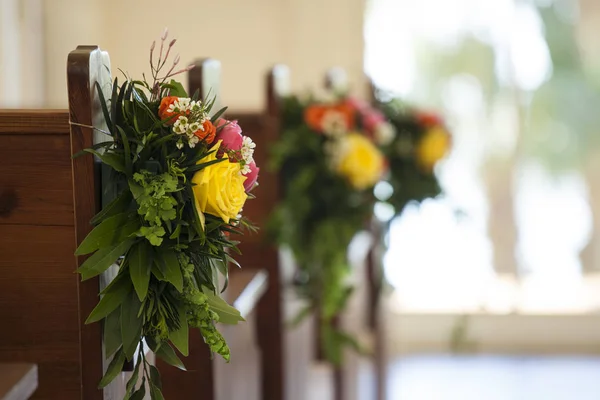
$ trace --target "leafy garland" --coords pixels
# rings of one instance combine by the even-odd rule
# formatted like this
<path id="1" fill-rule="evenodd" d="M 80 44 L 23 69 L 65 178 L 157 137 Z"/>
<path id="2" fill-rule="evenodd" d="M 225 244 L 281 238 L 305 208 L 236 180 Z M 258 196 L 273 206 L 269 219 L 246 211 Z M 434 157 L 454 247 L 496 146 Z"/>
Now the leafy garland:
<path id="1" fill-rule="evenodd" d="M 105 99 L 98 83 L 96 87 L 101 98 L 103 112 L 111 139 L 83 151 L 97 155 L 112 173 L 106 191 L 117 195 L 90 221 L 94 228 L 75 251 L 77 255 L 91 254 L 78 270 L 84 280 L 97 276 L 117 262 L 118 274 L 102 292 L 102 297 L 85 323 L 104 321 L 105 356 L 113 358 L 98 387 L 104 388 L 120 373 L 126 360 L 131 361 L 138 352 L 134 371 L 126 387 L 125 399 L 142 399 L 148 389 L 152 399 L 162 399 L 160 375 L 156 367 L 147 362 L 143 349 L 144 342 L 156 355 L 172 365 L 185 369 L 173 347 L 187 357 L 189 327 L 198 328 L 211 351 L 230 361 L 230 350 L 215 323 L 235 324 L 243 320 L 239 312 L 220 297 L 219 277 L 224 276 L 223 291 L 227 285 L 228 263 L 236 263 L 227 251 L 238 251 L 229 234 L 239 234 L 244 227 L 254 228 L 239 214 L 256 181 L 258 170 L 253 160 L 254 145 L 251 139 L 242 135 L 238 124 L 220 119 L 225 107 L 210 117 L 215 99 L 200 101 L 197 93 L 190 98 L 180 83 L 170 78 L 191 68 L 176 69 L 179 59 L 178 55 L 166 73 L 162 73 L 175 40 L 168 43 L 166 31 L 161 39 L 158 60 L 153 56 L 154 42 L 150 53 L 152 82 L 127 79 L 121 86 L 114 80 L 111 98 Z"/>
<path id="2" fill-rule="evenodd" d="M 421 201 L 427 198 L 435 197 L 441 193 L 441 189 L 434 171 L 435 164 L 449 153 L 451 145 L 451 137 L 442 119 L 436 114 L 422 111 L 409 107 L 399 100 L 395 100 L 376 104 L 376 108 L 382 112 L 381 118 L 388 120 L 394 128 L 396 135 L 382 149 L 390 163 L 390 172 L 387 179 L 393 190 L 385 201 L 393 206 L 396 216 L 400 214 L 408 203 L 412 201 Z"/>
<path id="3" fill-rule="evenodd" d="M 272 167 L 279 171 L 283 187 L 283 197 L 270 222 L 270 231 L 278 242 L 289 247 L 292 251 L 302 275 L 298 286 L 299 295 L 308 300 L 308 307 L 296 319 L 296 323 L 311 312 L 317 312 L 321 325 L 321 347 L 327 359 L 336 364 L 341 362 L 342 347 L 348 344 L 358 349 L 357 341 L 334 325 L 334 319 L 344 308 L 353 289 L 345 282 L 349 272 L 347 250 L 350 242 L 356 233 L 365 227 L 372 215 L 375 199 L 372 188 L 383 176 L 386 169 L 386 159 L 377 146 L 369 121 L 365 119 L 351 99 L 341 98 L 331 103 L 319 102 L 311 98 L 304 100 L 297 97 L 290 97 L 283 100 L 283 131 L 278 142 L 272 147 Z"/>

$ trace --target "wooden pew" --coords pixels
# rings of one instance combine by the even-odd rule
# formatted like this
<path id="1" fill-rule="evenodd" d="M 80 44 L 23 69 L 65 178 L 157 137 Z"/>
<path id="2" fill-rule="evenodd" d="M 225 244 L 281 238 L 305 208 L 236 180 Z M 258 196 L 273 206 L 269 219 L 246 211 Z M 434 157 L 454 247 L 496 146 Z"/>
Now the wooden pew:
<path id="1" fill-rule="evenodd" d="M 81 283 L 75 271 L 79 263 L 74 254 L 77 241 L 83 235 L 90 218 L 96 211 L 97 197 L 96 187 L 97 179 L 93 164 L 83 159 L 71 162 L 71 154 L 91 142 L 90 132 L 80 132 L 71 138 L 68 111 L 20 110 L 0 113 L 0 235 L 3 239 L 0 244 L 0 293 L 0 317 L 5 328 L 0 336 L 0 359 L 4 362 L 18 362 L 37 363 L 39 368 L 39 387 L 32 399 L 103 399 L 103 393 L 96 388 L 103 373 L 100 325 L 84 325 L 84 321 L 97 299 L 99 289 L 97 280 Z M 81 84 L 82 65 L 69 57 L 68 77 L 70 82 L 79 79 Z M 81 106 L 81 117 L 86 104 L 90 109 L 90 102 L 83 92 L 70 85 L 70 94 Z"/>
<path id="2" fill-rule="evenodd" d="M 158 360 L 163 376 L 164 395 L 168 399 L 181 399 L 196 398 L 202 393 L 202 400 L 225 400 L 239 398 L 250 400 L 262 400 L 261 373 L 261 356 L 258 346 L 256 324 L 258 304 L 265 293 L 269 284 L 270 276 L 264 269 L 245 269 L 244 261 L 240 260 L 244 269 L 240 271 L 231 266 L 229 286 L 224 294 L 226 300 L 240 310 L 246 322 L 233 326 L 222 325 L 218 326 L 231 348 L 231 362 L 227 363 L 218 356 L 212 359 L 208 348 L 197 330 L 190 331 L 190 355 L 183 361 L 189 371 L 181 371 Z M 220 63 L 216 60 L 206 59 L 198 62 L 194 74 L 201 84 L 190 86 L 190 95 L 198 88 L 202 99 L 210 94 L 218 96 L 213 111 L 220 109 Z"/>

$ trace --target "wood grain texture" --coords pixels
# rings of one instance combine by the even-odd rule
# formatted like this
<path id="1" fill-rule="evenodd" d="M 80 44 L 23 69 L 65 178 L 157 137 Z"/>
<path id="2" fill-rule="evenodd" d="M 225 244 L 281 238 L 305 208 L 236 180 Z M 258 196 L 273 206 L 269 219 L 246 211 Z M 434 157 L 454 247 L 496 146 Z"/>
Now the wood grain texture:
<path id="1" fill-rule="evenodd" d="M 71 125 L 71 153 L 75 154 L 93 145 L 93 133 L 91 128 L 86 128 L 82 125 L 93 126 L 92 113 L 92 94 L 90 86 L 90 59 L 92 52 L 99 51 L 98 46 L 80 46 L 69 54 L 67 62 L 67 77 L 69 101 L 69 115 L 71 121 L 80 125 Z M 96 388 L 103 374 L 102 336 L 101 324 L 84 325 L 85 320 L 98 302 L 99 280 L 95 278 L 84 282 L 78 282 L 79 316 L 80 341 L 79 345 L 81 365 L 82 400 L 99 400 L 103 399 L 102 392 Z M 72 159 L 74 213 L 75 217 L 75 243 L 80 244 L 92 228 L 89 221 L 99 210 L 99 175 L 95 167 L 92 155 Z M 81 256 L 76 258 L 76 267 L 80 266 L 87 257 Z"/>
<path id="2" fill-rule="evenodd" d="M 7 329 L 2 329 L 0 336 L 0 360 L 12 362 L 26 362 L 38 364 L 40 373 L 39 388 L 34 395 L 33 399 L 80 399 L 79 335 L 77 295 L 77 279 L 74 260 L 74 228 L 68 226 L 0 225 L 0 255 L 0 294 L 0 316 Z"/>
<path id="3" fill-rule="evenodd" d="M 0 224 L 73 225 L 73 204 L 70 147 L 68 136 L 58 135 L 45 135 L 37 134 L 0 134 Z M 0 112 L 0 122 L 3 117 Z"/>
<path id="4" fill-rule="evenodd" d="M 68 112 L 65 110 L 0 110 L 0 134 L 28 134 L 51 135 L 69 135 L 69 127 Z"/>
<path id="5" fill-rule="evenodd" d="M 5 400 L 24 400 L 29 399 L 38 386 L 38 370 L 36 364 L 6 364 L 0 363 L 0 399 Z"/>

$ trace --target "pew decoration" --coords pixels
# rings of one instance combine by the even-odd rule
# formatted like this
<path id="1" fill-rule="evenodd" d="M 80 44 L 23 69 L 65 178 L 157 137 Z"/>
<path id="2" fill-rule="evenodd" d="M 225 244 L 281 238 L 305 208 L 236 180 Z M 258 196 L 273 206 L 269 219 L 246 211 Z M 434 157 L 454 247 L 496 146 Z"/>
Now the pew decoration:
<path id="1" fill-rule="evenodd" d="M 296 319 L 296 323 L 312 312 L 316 312 L 320 321 L 321 350 L 327 359 L 338 365 L 341 361 L 342 349 L 346 344 L 360 350 L 358 343 L 334 323 L 335 317 L 343 310 L 352 290 L 347 281 L 349 267 L 346 256 L 348 247 L 355 234 L 360 231 L 371 218 L 376 199 L 373 194 L 373 188 L 385 175 L 387 168 L 386 158 L 377 146 L 382 142 L 389 142 L 389 137 L 394 136 L 393 127 L 384 121 L 370 121 L 363 113 L 359 113 L 352 101 L 346 98 L 341 98 L 333 102 L 320 102 L 310 98 L 290 97 L 282 100 L 283 123 L 281 138 L 272 148 L 272 167 L 279 171 L 283 190 L 282 200 L 270 221 L 270 230 L 279 244 L 289 247 L 295 256 L 299 272 L 297 286 L 300 296 L 308 300 L 308 307 Z"/>
<path id="2" fill-rule="evenodd" d="M 444 122 L 440 116 L 434 113 L 418 110 L 408 106 L 397 99 L 389 102 L 376 104 L 378 116 L 373 118 L 390 121 L 395 130 L 398 134 L 385 145 L 381 147 L 390 163 L 390 172 L 386 180 L 391 186 L 391 191 L 382 200 L 393 206 L 396 215 L 400 214 L 406 205 L 412 201 L 420 201 L 438 196 L 441 191 L 435 172 L 435 165 L 449 153 L 451 146 L 451 136 Z"/>
<path id="3" fill-rule="evenodd" d="M 162 399 L 159 371 L 145 359 L 144 343 L 159 357 L 171 365 L 186 369 L 174 349 L 187 357 L 189 328 L 198 328 L 211 352 L 218 354 L 229 362 L 230 349 L 216 327 L 216 323 L 235 324 L 243 320 L 239 312 L 223 300 L 219 293 L 227 287 L 228 263 L 238 265 L 229 253 L 238 251 L 229 234 L 239 234 L 245 228 L 255 229 L 240 213 L 256 182 L 258 170 L 253 160 L 254 144 L 250 138 L 242 135 L 238 124 L 220 118 L 225 108 L 211 115 L 215 99 L 199 99 L 197 93 L 190 97 L 179 83 L 171 78 L 191 68 L 178 69 L 179 56 L 167 66 L 167 61 L 175 40 L 168 43 L 166 33 L 161 37 L 159 57 L 154 57 L 155 43 L 150 50 L 151 81 L 127 79 L 121 86 L 115 78 L 110 100 L 103 97 L 101 88 L 96 86 L 111 139 L 84 150 L 97 156 L 110 169 L 112 176 L 105 190 L 117 194 L 91 221 L 95 227 L 75 251 L 77 255 L 92 254 L 78 270 L 84 280 L 98 276 L 116 262 L 119 266 L 117 275 L 103 291 L 101 299 L 85 323 L 104 322 L 105 356 L 113 358 L 98 387 L 105 387 L 117 376 L 126 361 L 135 360 L 135 368 L 127 386 L 126 398 L 142 398 L 148 389 L 153 399 Z"/>

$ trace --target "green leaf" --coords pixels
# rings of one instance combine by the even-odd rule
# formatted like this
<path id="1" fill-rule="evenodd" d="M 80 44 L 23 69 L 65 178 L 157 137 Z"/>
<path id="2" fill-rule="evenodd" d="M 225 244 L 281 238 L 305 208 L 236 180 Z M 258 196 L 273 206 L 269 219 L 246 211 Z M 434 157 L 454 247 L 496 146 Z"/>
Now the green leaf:
<path id="1" fill-rule="evenodd" d="M 133 199 L 130 190 L 124 190 L 119 196 L 112 201 L 99 212 L 90 222 L 93 225 L 97 225 L 98 223 L 106 218 L 125 212 L 129 207 Z"/>
<path id="2" fill-rule="evenodd" d="M 227 106 L 222 108 L 215 113 L 211 119 L 211 121 L 213 124 L 217 124 L 216 123 L 220 116 L 221 117 L 227 109 L 228 108 Z"/>
<path id="3" fill-rule="evenodd" d="M 122 370 L 125 360 L 125 355 L 122 348 L 120 348 L 113 358 L 108 367 L 106 372 L 102 378 L 99 384 L 98 388 L 101 389 L 105 387 L 116 378 L 116 377 Z"/>
<path id="4" fill-rule="evenodd" d="M 137 239 L 131 238 L 115 245 L 98 250 L 84 262 L 78 270 L 82 276 L 82 281 L 84 281 L 100 274 L 107 270 L 119 257 L 125 254 L 135 241 Z"/>
<path id="5" fill-rule="evenodd" d="M 128 252 L 127 257 L 131 279 L 136 292 L 140 301 L 143 301 L 146 297 L 150 280 L 152 260 L 151 259 L 151 250 L 147 241 L 143 240 L 132 247 Z"/>
<path id="6" fill-rule="evenodd" d="M 180 328 L 176 331 L 170 333 L 170 339 L 174 346 L 180 351 L 182 355 L 187 357 L 189 354 L 189 330 L 186 313 L 184 309 L 180 307 L 179 312 L 179 318 Z"/>
<path id="7" fill-rule="evenodd" d="M 124 154 L 125 168 L 128 175 L 131 175 L 132 171 L 132 167 L 131 152 L 130 147 L 129 140 L 126 133 L 125 132 L 120 126 L 116 126 L 117 129 L 120 135 L 123 145 Z"/>
<path id="8" fill-rule="evenodd" d="M 95 251 L 121 242 L 139 230 L 140 226 L 139 218 L 129 218 L 133 215 L 129 212 L 126 212 L 112 216 L 106 219 L 91 231 L 82 242 L 76 250 L 75 255 L 82 255 L 91 253 Z"/>
<path id="9" fill-rule="evenodd" d="M 85 323 L 87 324 L 99 321 L 107 316 L 118 307 L 125 300 L 131 289 L 131 283 L 129 279 L 125 279 L 121 276 L 117 276 L 108 288 L 98 304 L 90 314 Z"/>
<path id="10" fill-rule="evenodd" d="M 161 390 L 152 384 L 150 385 L 151 395 L 151 400 L 164 400 Z"/>
<path id="11" fill-rule="evenodd" d="M 150 365 L 150 375 L 151 383 L 159 389 L 162 389 L 162 385 L 161 378 L 160 374 L 158 370 L 154 365 Z"/>
<path id="12" fill-rule="evenodd" d="M 313 307 L 310 305 L 306 305 L 289 323 L 289 325 L 293 328 L 297 327 L 301 322 L 313 312 Z"/>
<path id="13" fill-rule="evenodd" d="M 134 370 L 131 376 L 126 385 L 126 392 L 127 396 L 131 396 L 139 378 L 139 373 L 140 367 L 142 363 L 142 356 L 141 358 L 142 353 L 140 352 L 137 359 Z"/>
<path id="14" fill-rule="evenodd" d="M 230 305 L 224 300 L 213 292 L 204 287 L 203 286 L 203 291 L 207 296 L 209 305 L 213 311 L 219 315 L 219 322 L 226 324 L 234 325 L 241 321 L 246 321 L 241 315 L 239 311 Z"/>
<path id="15" fill-rule="evenodd" d="M 124 161 L 122 157 L 115 153 L 109 152 L 103 154 L 90 148 L 83 150 L 87 152 L 98 156 L 101 160 L 103 162 L 119 172 L 125 173 L 125 165 Z"/>
<path id="16" fill-rule="evenodd" d="M 167 343 L 163 343 L 157 350 L 155 353 L 156 355 L 169 364 L 178 368 L 185 371 L 186 369 L 183 363 L 176 354 L 171 346 Z"/>
<path id="17" fill-rule="evenodd" d="M 132 292 L 121 305 L 121 333 L 123 344 L 123 349 L 128 361 L 132 359 L 137 347 L 140 342 L 143 322 L 142 318 L 138 317 L 138 313 L 140 309 L 141 304 L 135 292 Z"/>
<path id="18" fill-rule="evenodd" d="M 118 78 L 115 77 L 112 90 L 111 102 L 110 107 L 111 105 L 110 113 L 111 111 L 111 119 L 112 123 L 111 132 L 113 132 L 113 134 L 116 134 L 116 112 L 117 108 L 118 90 L 119 89 L 118 82 Z M 108 125 L 109 121 L 107 121 Z"/>
<path id="19" fill-rule="evenodd" d="M 95 87 L 99 97 L 102 110 L 105 121 L 110 130 L 111 126 L 112 128 L 112 123 L 110 117 L 107 106 L 107 104 L 102 88 L 97 80 L 95 83 Z"/>
<path id="20" fill-rule="evenodd" d="M 116 350 L 122 345 L 121 332 L 121 324 L 120 319 L 121 311 L 119 307 L 112 312 L 108 315 L 104 321 L 104 332 L 103 336 L 105 352 L 105 357 L 108 358 L 115 353 Z"/>
<path id="21" fill-rule="evenodd" d="M 188 97 L 187 93 L 182 84 L 174 80 L 171 80 L 168 84 L 162 85 L 169 88 L 170 90 L 169 95 L 173 96 L 182 97 Z"/>
<path id="22" fill-rule="evenodd" d="M 137 199 L 145 193 L 143 186 L 140 185 L 136 183 L 133 179 L 128 179 L 128 183 L 130 190 L 133 195 L 134 199 Z"/>
<path id="23" fill-rule="evenodd" d="M 158 256 L 158 266 L 166 281 L 174 285 L 176 289 L 181 293 L 183 289 L 183 278 L 179 261 L 177 256 L 177 252 L 170 249 L 159 251 Z"/>
<path id="24" fill-rule="evenodd" d="M 142 379 L 142 383 L 139 389 L 131 396 L 130 400 L 143 400 L 145 397 L 145 385 L 146 379 L 144 376 Z"/>

